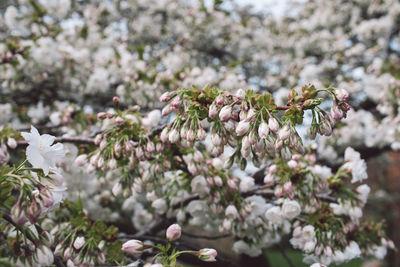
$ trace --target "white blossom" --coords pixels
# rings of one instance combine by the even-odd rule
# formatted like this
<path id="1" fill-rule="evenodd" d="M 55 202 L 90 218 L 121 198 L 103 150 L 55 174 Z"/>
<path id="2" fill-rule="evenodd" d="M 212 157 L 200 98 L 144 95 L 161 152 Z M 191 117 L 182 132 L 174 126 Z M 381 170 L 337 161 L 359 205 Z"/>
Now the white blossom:
<path id="1" fill-rule="evenodd" d="M 49 174 L 50 168 L 56 168 L 55 164 L 57 159 L 66 156 L 63 148 L 63 144 L 59 143 L 52 145 L 55 141 L 55 137 L 47 134 L 41 135 L 39 133 L 35 127 L 31 126 L 31 133 L 22 132 L 21 134 L 28 143 L 28 146 L 26 150 L 27 160 L 31 163 L 33 167 L 43 169 L 44 174 L 47 175 Z"/>

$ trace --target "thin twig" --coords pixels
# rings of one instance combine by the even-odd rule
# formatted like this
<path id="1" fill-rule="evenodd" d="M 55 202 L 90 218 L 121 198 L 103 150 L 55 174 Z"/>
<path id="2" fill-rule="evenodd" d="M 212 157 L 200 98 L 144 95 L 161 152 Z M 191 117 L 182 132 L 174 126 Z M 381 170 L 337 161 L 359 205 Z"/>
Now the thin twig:
<path id="1" fill-rule="evenodd" d="M 223 238 L 229 237 L 232 235 L 229 233 L 223 234 L 221 235 L 213 236 L 197 235 L 185 232 L 182 232 L 182 235 L 192 238 L 203 239 L 211 240 L 215 240 Z"/>
<path id="2" fill-rule="evenodd" d="M 67 143 L 86 144 L 91 145 L 95 145 L 94 140 L 95 139 L 84 137 L 59 137 L 55 139 L 55 142 Z M 29 144 L 25 141 L 18 141 L 17 143 L 19 147 L 23 147 L 28 145 Z"/>
<path id="3" fill-rule="evenodd" d="M 295 266 L 291 260 L 286 253 L 284 248 L 280 245 L 279 244 L 279 249 L 282 255 L 286 260 L 288 263 L 290 267 L 295 267 Z"/>

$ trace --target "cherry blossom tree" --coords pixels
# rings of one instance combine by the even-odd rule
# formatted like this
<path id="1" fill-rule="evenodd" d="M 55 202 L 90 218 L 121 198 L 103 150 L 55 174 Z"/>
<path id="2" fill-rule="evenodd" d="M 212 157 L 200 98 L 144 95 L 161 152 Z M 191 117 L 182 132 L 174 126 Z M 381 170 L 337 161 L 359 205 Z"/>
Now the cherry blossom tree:
<path id="1" fill-rule="evenodd" d="M 216 261 L 217 266 L 240 266 L 253 257 L 266 267 L 265 255 L 270 247 L 279 247 L 290 265 L 295 266 L 285 252 L 286 247 L 301 251 L 304 262 L 314 267 L 347 262 L 353 259 L 372 257 L 383 260 L 387 253 L 396 249 L 383 221 L 364 216 L 370 192 L 379 190 L 366 185 L 368 165 L 364 159 L 380 152 L 400 149 L 399 32 L 400 4 L 395 0 L 375 1 L 323 1 L 289 2 L 287 11 L 279 17 L 228 1 L 157 1 L 119 0 L 115 1 L 17 0 L 4 7 L 0 21 L 0 173 L 0 261 L 15 266 L 175 266 L 187 261 L 201 265 Z M 231 249 L 243 260 L 186 241 L 185 237 L 219 240 L 225 237 L 232 237 Z M 193 225 L 199 232 L 188 233 Z"/>

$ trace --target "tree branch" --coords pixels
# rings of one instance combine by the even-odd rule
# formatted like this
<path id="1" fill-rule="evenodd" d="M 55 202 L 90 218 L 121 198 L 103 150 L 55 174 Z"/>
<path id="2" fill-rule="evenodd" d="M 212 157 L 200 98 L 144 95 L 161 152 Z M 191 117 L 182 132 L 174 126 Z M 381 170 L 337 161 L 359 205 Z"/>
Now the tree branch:
<path id="1" fill-rule="evenodd" d="M 232 235 L 229 233 L 223 234 L 221 235 L 213 236 L 197 235 L 185 232 L 182 231 L 182 235 L 192 238 L 200 239 L 215 240 L 221 239 L 224 238 L 229 237 Z"/>

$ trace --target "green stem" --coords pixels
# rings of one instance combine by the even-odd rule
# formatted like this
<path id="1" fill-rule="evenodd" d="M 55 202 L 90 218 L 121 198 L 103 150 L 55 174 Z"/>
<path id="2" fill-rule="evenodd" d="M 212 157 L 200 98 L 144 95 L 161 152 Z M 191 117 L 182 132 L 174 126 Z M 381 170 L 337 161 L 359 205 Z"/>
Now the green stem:
<path id="1" fill-rule="evenodd" d="M 20 171 L 20 169 L 24 166 L 27 161 L 27 159 L 26 159 L 12 172 L 14 173 Z"/>

